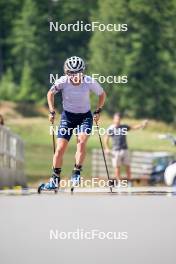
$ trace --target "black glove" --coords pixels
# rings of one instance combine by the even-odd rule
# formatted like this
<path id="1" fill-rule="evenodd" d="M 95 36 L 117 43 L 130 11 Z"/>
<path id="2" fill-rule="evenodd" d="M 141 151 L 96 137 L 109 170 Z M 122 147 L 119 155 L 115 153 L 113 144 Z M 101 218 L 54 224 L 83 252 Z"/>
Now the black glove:
<path id="1" fill-rule="evenodd" d="M 96 115 L 101 113 L 102 112 L 102 108 L 99 108 L 93 112 L 93 115 Z"/>

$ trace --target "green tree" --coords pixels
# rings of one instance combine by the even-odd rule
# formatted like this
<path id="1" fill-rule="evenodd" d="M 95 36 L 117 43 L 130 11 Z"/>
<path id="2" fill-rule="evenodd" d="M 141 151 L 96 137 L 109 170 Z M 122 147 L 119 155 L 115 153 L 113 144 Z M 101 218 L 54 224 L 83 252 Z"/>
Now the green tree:
<path id="1" fill-rule="evenodd" d="M 0 98 L 4 100 L 14 100 L 16 96 L 17 92 L 17 87 L 14 82 L 13 78 L 13 74 L 11 69 L 9 69 L 11 68 L 7 69 L 6 73 L 2 76 L 0 84 Z"/>
<path id="2" fill-rule="evenodd" d="M 133 60 L 130 66 L 129 73 L 129 79 L 131 79 L 131 85 L 132 89 L 128 97 L 132 98 L 132 105 L 137 117 L 148 116 L 157 119 L 162 119 L 169 122 L 174 120 L 175 106 L 174 97 L 176 100 L 176 91 L 175 87 L 176 83 L 176 79 L 175 75 L 176 65 L 175 61 L 176 57 L 175 45 L 176 41 L 175 31 L 176 19 L 176 2 L 173 0 L 165 1 L 153 0 L 147 3 L 143 4 L 138 0 L 134 0 L 134 4 L 136 8 L 131 3 L 130 8 L 133 17 L 132 24 L 132 52 Z"/>
<path id="3" fill-rule="evenodd" d="M 176 2 L 173 0 L 164 1 L 154 0 L 147 1 L 133 0 L 126 1 L 120 0 L 117 2 L 114 0 L 103 0 L 99 2 L 99 20 L 105 23 L 128 23 L 128 32 L 107 32 L 103 33 L 99 32 L 95 32 L 90 43 L 90 48 L 91 54 L 90 61 L 93 71 L 99 72 L 106 75 L 113 74 L 128 75 L 128 85 L 107 85 L 108 101 L 106 108 L 110 113 L 118 108 L 122 111 L 130 111 L 135 117 L 142 117 L 146 116 L 171 122 L 174 118 L 174 113 L 176 93 L 175 87 L 176 83 L 175 73 L 176 65 L 175 61 L 176 55 L 175 46 L 176 38 L 175 34 L 176 16 Z"/>
<path id="4" fill-rule="evenodd" d="M 66 58 L 74 55 L 81 56 L 86 59 L 88 56 L 88 45 L 91 34 L 91 32 L 81 31 L 57 31 L 59 32 L 53 31 L 49 31 L 49 21 L 57 22 L 60 24 L 75 24 L 78 20 L 88 24 L 90 21 L 90 14 L 92 9 L 96 7 L 97 0 L 77 0 L 75 1 L 69 0 L 66 1 L 62 0 L 56 2 L 54 1 L 49 1 L 50 3 L 48 9 L 48 34 L 47 38 L 49 42 L 49 50 L 50 54 L 49 63 L 49 67 L 54 73 L 57 69 L 57 73 L 63 73 L 63 64 Z"/>
<path id="5" fill-rule="evenodd" d="M 82 20 L 87 23 L 89 19 L 89 7 L 94 6 L 96 1 L 86 1 L 87 7 L 82 0 L 78 0 L 74 2 L 70 0 L 66 1 L 55 1 L 49 0 L 46 5 L 40 0 L 34 3 L 34 0 L 24 0 L 23 9 L 14 23 L 13 33 L 11 37 L 13 43 L 12 54 L 16 63 L 15 70 L 16 81 L 19 82 L 25 60 L 28 61 L 31 68 L 32 76 L 33 80 L 37 86 L 38 98 L 40 99 L 46 96 L 46 92 L 51 84 L 49 82 L 49 73 L 56 74 L 57 72 L 60 76 L 63 72 L 63 61 L 69 56 L 76 54 L 85 57 L 87 56 L 88 42 L 91 35 L 86 32 L 61 32 L 49 31 L 49 21 L 57 21 L 60 23 L 73 23 L 78 20 Z"/>
<path id="6" fill-rule="evenodd" d="M 21 13 L 20 13 L 18 18 L 14 21 L 14 25 L 12 34 L 11 38 L 13 38 L 13 44 L 12 53 L 15 58 L 16 66 L 20 70 L 22 69 L 24 64 L 26 60 L 31 64 L 33 65 L 36 61 L 36 54 L 39 49 L 38 44 L 38 40 L 36 34 L 36 22 L 37 12 L 35 3 L 31 0 L 25 0 L 23 6 Z"/>
<path id="7" fill-rule="evenodd" d="M 38 69 L 40 66 L 41 62 L 39 54 L 41 49 L 39 39 L 37 33 L 37 27 L 38 15 L 36 3 L 32 0 L 24 0 L 23 6 L 19 16 L 15 19 L 14 24 L 11 35 L 8 40 L 12 42 L 12 48 L 11 53 L 14 59 L 14 70 L 16 78 L 15 80 L 17 83 L 21 83 L 24 77 L 27 81 L 27 75 L 31 74 L 30 75 L 29 82 L 36 83 L 32 87 L 26 83 L 26 88 L 22 87 L 22 91 L 20 91 L 18 99 L 28 100 L 30 98 L 25 98 L 24 94 L 31 94 L 31 88 L 32 90 L 32 99 L 34 94 L 39 93 L 38 97 L 40 96 L 40 92 L 38 78 L 37 80 Z M 26 91 L 27 88 L 30 88 L 29 92 Z"/>
<path id="8" fill-rule="evenodd" d="M 31 69 L 28 62 L 25 62 L 23 69 L 22 75 L 21 76 L 21 80 L 19 88 L 18 96 L 15 98 L 19 101 L 25 102 L 23 101 L 33 102 L 37 99 L 36 90 L 34 89 L 35 85 L 32 78 L 32 74 Z"/>
<path id="9" fill-rule="evenodd" d="M 90 72 L 106 76 L 113 75 L 111 76 L 127 75 L 126 62 L 126 56 L 128 51 L 129 41 L 129 33 L 121 31 L 110 31 L 112 32 L 104 31 L 95 31 L 90 42 L 90 63 L 89 68 Z M 98 21 L 105 24 L 129 24 L 128 9 L 128 2 L 121 0 L 117 1 L 113 0 L 104 0 L 98 2 L 99 6 L 98 13 L 93 12 L 92 17 L 92 21 Z M 110 113 L 112 113 L 118 109 L 124 110 L 126 106 L 126 100 L 124 100 L 128 87 L 123 84 L 109 84 L 105 83 L 104 87 L 107 93 L 108 99 L 106 106 L 106 110 Z"/>
<path id="10" fill-rule="evenodd" d="M 12 68 L 13 64 L 13 60 L 10 55 L 11 43 L 8 39 L 11 34 L 11 32 L 14 20 L 19 12 L 20 12 L 22 3 L 23 0 L 11 0 L 5 1 L 7 0 L 1 0 L 0 3 L 0 77 L 6 72 L 9 67 Z"/>

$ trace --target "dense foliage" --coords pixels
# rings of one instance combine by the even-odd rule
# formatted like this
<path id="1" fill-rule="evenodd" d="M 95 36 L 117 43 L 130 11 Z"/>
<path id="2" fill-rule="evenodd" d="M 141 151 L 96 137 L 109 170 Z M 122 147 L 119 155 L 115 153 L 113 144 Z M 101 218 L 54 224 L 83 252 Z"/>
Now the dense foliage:
<path id="1" fill-rule="evenodd" d="M 96 0 L 57 0 L 50 0 L 46 1 L 38 0 L 0 0 L 0 99 L 16 101 L 45 102 L 46 92 L 49 87 L 49 73 L 63 75 L 62 65 L 67 56 L 76 55 L 81 56 L 87 60 L 89 73 L 95 73 L 106 76 L 128 76 L 128 83 L 104 83 L 103 85 L 108 95 L 108 100 L 105 108 L 108 113 L 112 113 L 117 110 L 136 117 L 147 117 L 164 120 L 170 122 L 175 120 L 176 94 L 176 10 L 176 0 Z M 49 31 L 49 21 L 56 21 L 60 24 L 76 23 L 78 20 L 87 23 L 94 21 L 98 21 L 102 23 L 128 24 L 127 32 L 119 31 L 107 32 L 93 31 L 95 32 Z"/>

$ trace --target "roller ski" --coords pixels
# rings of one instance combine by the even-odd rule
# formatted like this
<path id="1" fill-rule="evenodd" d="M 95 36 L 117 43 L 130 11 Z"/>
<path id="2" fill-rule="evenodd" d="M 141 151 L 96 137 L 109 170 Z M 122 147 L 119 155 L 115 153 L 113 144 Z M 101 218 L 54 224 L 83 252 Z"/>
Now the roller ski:
<path id="1" fill-rule="evenodd" d="M 74 169 L 76 170 L 73 170 L 71 178 L 71 193 L 73 193 L 75 187 L 76 187 L 80 185 L 80 179 L 81 181 L 80 174 L 80 170 Z"/>
<path id="2" fill-rule="evenodd" d="M 54 193 L 57 193 L 59 188 L 60 179 L 60 175 L 57 174 L 53 172 L 52 176 L 49 181 L 50 182 L 40 184 L 38 188 L 38 192 L 39 194 L 43 191 L 54 191 Z"/>

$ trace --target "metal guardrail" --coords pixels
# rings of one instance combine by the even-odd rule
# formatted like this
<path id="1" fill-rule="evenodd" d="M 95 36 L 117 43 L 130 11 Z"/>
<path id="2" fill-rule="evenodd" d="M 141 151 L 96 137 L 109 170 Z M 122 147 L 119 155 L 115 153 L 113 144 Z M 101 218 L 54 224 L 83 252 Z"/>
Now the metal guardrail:
<path id="1" fill-rule="evenodd" d="M 93 149 L 92 152 L 92 177 L 94 178 L 98 177 L 99 178 L 107 178 L 107 175 L 103 158 L 102 151 L 101 149 Z M 109 172 L 110 176 L 110 177 L 114 178 L 111 158 L 111 154 L 106 154 L 106 159 Z"/>
<path id="2" fill-rule="evenodd" d="M 174 154 L 167 152 L 152 152 L 136 151 L 132 151 L 130 157 L 131 155 L 130 161 L 131 159 L 131 167 L 132 179 L 135 180 L 158 180 L 154 178 L 160 177 L 163 173 L 165 169 L 174 158 Z M 107 177 L 103 158 L 101 149 L 93 149 L 92 154 L 92 177 L 106 178 Z M 106 154 L 107 163 L 110 175 L 113 179 L 114 175 L 114 174 L 112 166 L 112 155 L 110 152 L 107 156 Z"/>
<path id="3" fill-rule="evenodd" d="M 19 185 L 23 187 L 26 187 L 26 178 L 24 174 L 24 144 L 20 137 L 11 132 L 7 127 L 3 126 L 0 125 L 0 188 L 7 187 L 11 188 L 15 186 Z"/>

